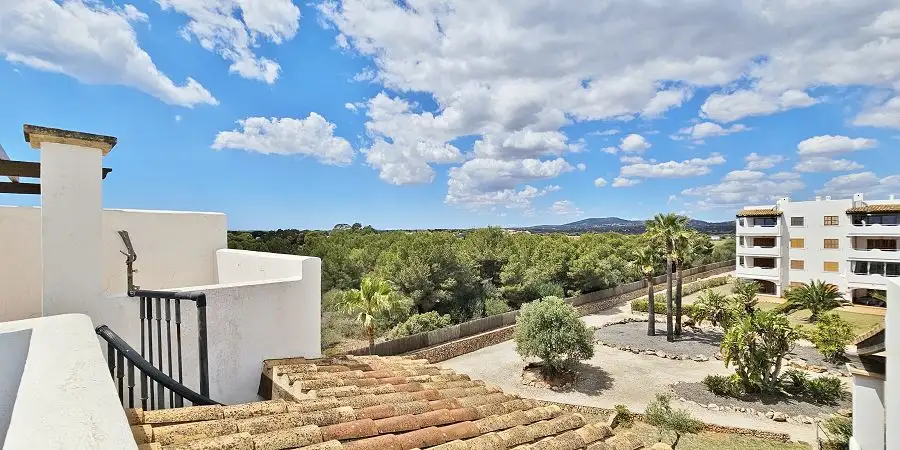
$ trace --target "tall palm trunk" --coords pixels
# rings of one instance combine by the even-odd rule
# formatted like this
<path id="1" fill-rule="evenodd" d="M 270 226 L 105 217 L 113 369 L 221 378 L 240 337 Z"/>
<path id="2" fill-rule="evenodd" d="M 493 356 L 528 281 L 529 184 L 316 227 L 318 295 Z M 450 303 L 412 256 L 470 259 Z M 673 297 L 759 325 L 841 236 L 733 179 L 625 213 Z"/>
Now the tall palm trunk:
<path id="1" fill-rule="evenodd" d="M 647 332 L 648 336 L 656 336 L 655 323 L 655 302 L 654 293 L 653 278 L 652 274 L 645 278 L 648 288 L 648 311 L 649 317 L 648 326 L 648 330 Z"/>
<path id="2" fill-rule="evenodd" d="M 368 336 L 369 344 L 369 355 L 373 355 L 375 354 L 374 331 L 374 326 L 368 326 L 366 330 Z"/>
<path id="3" fill-rule="evenodd" d="M 676 260 L 676 269 L 677 279 L 675 295 L 675 335 L 679 337 L 682 333 L 682 302 L 683 280 L 683 262 L 680 260 Z"/>
<path id="4" fill-rule="evenodd" d="M 666 245 L 667 249 L 666 256 L 666 272 L 667 294 L 667 323 L 666 327 L 667 333 L 667 341 L 674 342 L 673 327 L 673 295 L 672 288 L 673 290 L 672 275 L 672 244 L 670 240 Z"/>

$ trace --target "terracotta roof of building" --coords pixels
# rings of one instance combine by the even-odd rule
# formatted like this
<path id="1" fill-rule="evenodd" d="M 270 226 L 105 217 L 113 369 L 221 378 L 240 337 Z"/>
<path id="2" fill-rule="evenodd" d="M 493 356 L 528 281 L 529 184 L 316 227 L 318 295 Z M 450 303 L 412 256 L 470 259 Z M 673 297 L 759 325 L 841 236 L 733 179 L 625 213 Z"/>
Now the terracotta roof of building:
<path id="1" fill-rule="evenodd" d="M 856 207 L 851 208 L 846 211 L 847 214 L 876 213 L 900 213 L 900 204 L 878 204 L 876 205 L 872 205 Z"/>
<path id="2" fill-rule="evenodd" d="M 782 212 L 774 208 L 768 209 L 745 209 L 740 211 L 735 215 L 738 217 L 756 217 L 777 216 L 781 216 Z"/>
<path id="3" fill-rule="evenodd" d="M 639 449 L 642 443 L 629 433 L 614 436 L 607 423 L 589 423 L 583 415 L 563 411 L 558 405 L 543 406 L 534 401 L 503 393 L 500 389 L 421 360 L 398 357 L 347 357 L 310 360 L 293 359 L 291 364 L 270 366 L 274 394 L 278 399 L 238 405 L 197 406 L 151 411 L 128 409 L 127 413 L 136 441 L 141 449 L 203 450 L 207 449 L 260 450 L 300 449 L 319 450 L 406 450 L 430 448 L 437 450 L 566 450 Z"/>

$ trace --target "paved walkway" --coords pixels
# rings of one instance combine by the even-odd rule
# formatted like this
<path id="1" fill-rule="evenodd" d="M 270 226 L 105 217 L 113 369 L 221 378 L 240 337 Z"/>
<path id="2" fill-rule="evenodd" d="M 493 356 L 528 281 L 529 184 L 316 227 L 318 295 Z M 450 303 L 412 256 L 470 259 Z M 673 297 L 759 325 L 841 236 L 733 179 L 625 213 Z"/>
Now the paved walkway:
<path id="1" fill-rule="evenodd" d="M 595 346 L 595 356 L 584 363 L 582 379 L 572 392 L 555 392 L 551 390 L 521 385 L 520 377 L 524 362 L 515 351 L 514 341 L 508 341 L 440 363 L 444 366 L 500 387 L 506 392 L 519 394 L 524 397 L 579 405 L 612 408 L 617 404 L 624 404 L 634 411 L 643 412 L 656 393 L 667 391 L 670 385 L 676 382 L 699 382 L 708 374 L 728 374 L 733 372 L 717 360 L 700 363 L 691 361 L 666 360 L 655 356 L 637 355 L 603 346 Z M 815 441 L 815 430 L 813 425 L 803 425 L 775 422 L 741 413 L 712 411 L 692 405 L 682 404 L 678 407 L 690 410 L 693 415 L 704 422 L 721 425 L 788 433 L 792 439 L 811 443 Z M 588 325 L 597 327 L 631 316 L 628 304 L 582 318 Z"/>

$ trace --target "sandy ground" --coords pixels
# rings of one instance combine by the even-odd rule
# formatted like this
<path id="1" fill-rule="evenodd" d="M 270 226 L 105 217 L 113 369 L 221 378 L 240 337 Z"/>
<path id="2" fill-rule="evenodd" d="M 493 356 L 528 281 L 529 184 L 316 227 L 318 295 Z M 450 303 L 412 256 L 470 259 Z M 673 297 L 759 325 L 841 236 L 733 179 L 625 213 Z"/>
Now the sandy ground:
<path id="1" fill-rule="evenodd" d="M 657 393 L 667 391 L 669 385 L 679 381 L 690 382 L 699 382 L 708 374 L 730 374 L 732 369 L 726 369 L 722 362 L 714 359 L 707 362 L 680 361 L 663 359 L 655 356 L 638 355 L 603 346 L 595 346 L 595 356 L 584 363 L 582 381 L 570 392 L 561 392 L 521 385 L 520 376 L 524 363 L 516 352 L 514 342 L 507 341 L 440 363 L 444 366 L 500 387 L 506 392 L 519 394 L 523 397 L 605 408 L 612 408 L 617 404 L 624 404 L 634 411 L 642 412 Z M 792 439 L 811 443 L 815 441 L 815 426 L 781 423 L 740 413 L 721 412 L 679 403 L 679 407 L 689 409 L 695 417 L 705 422 L 722 425 L 788 433 Z M 628 304 L 582 318 L 587 325 L 597 327 L 631 316 Z"/>

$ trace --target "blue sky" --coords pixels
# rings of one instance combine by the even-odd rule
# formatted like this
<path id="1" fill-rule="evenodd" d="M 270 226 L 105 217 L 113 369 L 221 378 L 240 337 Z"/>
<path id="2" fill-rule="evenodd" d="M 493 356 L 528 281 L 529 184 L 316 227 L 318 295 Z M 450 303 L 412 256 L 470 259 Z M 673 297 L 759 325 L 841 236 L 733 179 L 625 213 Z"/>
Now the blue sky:
<path id="1" fill-rule="evenodd" d="M 23 122 L 117 136 L 120 142 L 103 163 L 115 170 L 104 183 L 104 207 L 225 211 L 232 229 L 329 228 L 336 223 L 363 222 L 383 229 L 560 223 L 598 215 L 641 219 L 661 211 L 674 211 L 709 220 L 728 220 L 740 205 L 772 203 L 776 197 L 846 196 L 860 191 L 875 199 L 900 192 L 900 65 L 900 11 L 892 1 L 826 2 L 812 6 L 778 2 L 687 2 L 611 1 L 586 3 L 526 1 L 504 4 L 426 0 L 349 0 L 334 2 L 158 0 L 127 3 L 36 0 L 1 8 L 0 65 L 0 142 L 14 159 L 37 160 L 40 155 L 22 140 Z M 38 197 L 0 195 L 0 204 L 36 205 Z"/>

